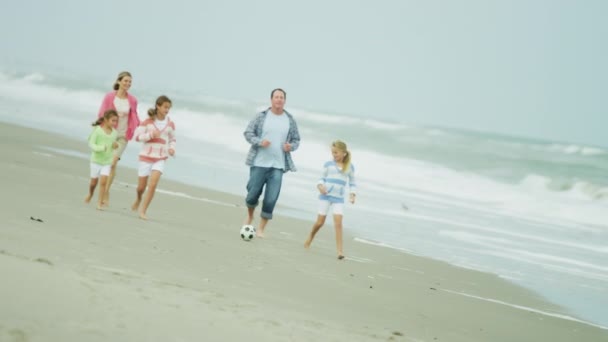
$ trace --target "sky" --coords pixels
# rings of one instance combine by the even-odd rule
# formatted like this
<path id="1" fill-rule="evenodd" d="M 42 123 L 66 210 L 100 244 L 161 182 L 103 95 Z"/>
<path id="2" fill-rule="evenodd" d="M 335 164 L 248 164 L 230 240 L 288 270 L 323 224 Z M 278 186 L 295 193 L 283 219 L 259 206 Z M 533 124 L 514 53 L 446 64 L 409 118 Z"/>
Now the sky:
<path id="1" fill-rule="evenodd" d="M 460 1 L 412 0 L 324 0 L 291 1 L 121 0 L 87 1 L 75 0 L 1 1 L 0 40 L 2 44 L 0 65 L 13 63 L 53 67 L 64 72 L 112 81 L 119 71 L 130 70 L 134 77 L 133 92 L 139 84 L 166 93 L 173 89 L 229 99 L 266 100 L 272 88 L 281 87 L 287 90 L 289 107 L 414 124 L 452 127 L 556 141 L 571 142 L 608 147 L 608 108 L 605 94 L 608 76 L 608 1 L 522 0 L 464 0 Z"/>

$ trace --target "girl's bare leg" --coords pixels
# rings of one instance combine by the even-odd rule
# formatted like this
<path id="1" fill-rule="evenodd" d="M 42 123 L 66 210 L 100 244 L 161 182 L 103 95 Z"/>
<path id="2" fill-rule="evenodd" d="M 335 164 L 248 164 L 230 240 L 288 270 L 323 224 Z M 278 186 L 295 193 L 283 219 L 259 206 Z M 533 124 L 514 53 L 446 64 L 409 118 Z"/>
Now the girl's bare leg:
<path id="1" fill-rule="evenodd" d="M 316 222 L 314 223 L 311 231 L 308 238 L 304 243 L 304 247 L 308 249 L 310 246 L 316 234 L 321 228 L 324 225 L 326 217 L 325 215 L 318 215 Z"/>
<path id="2" fill-rule="evenodd" d="M 89 186 L 89 192 L 87 196 L 85 198 L 85 203 L 90 203 L 91 200 L 93 196 L 98 182 L 98 178 L 91 178 Z"/>
<path id="3" fill-rule="evenodd" d="M 115 177 L 116 170 L 117 164 L 119 158 L 118 156 L 114 156 L 112 163 L 111 169 L 108 181 L 107 188 L 104 194 L 103 201 L 104 205 L 109 205 L 109 191 Z"/>
<path id="4" fill-rule="evenodd" d="M 336 238 L 336 244 L 338 256 L 338 259 L 343 259 L 344 257 L 343 246 L 343 228 L 342 223 L 343 219 L 343 215 L 334 215 L 334 223 Z"/>
<path id="5" fill-rule="evenodd" d="M 134 211 L 137 211 L 139 208 L 144 192 L 145 192 L 148 180 L 148 176 L 143 176 L 145 177 L 138 177 L 138 185 L 136 191 L 136 199 L 131 208 L 133 212 Z"/>
<path id="6" fill-rule="evenodd" d="M 103 201 L 104 195 L 107 189 L 108 180 L 108 176 L 102 175 L 100 177 L 100 185 L 99 198 L 97 208 L 99 210 L 103 210 L 103 206 L 106 204 Z"/>
<path id="7" fill-rule="evenodd" d="M 148 191 L 143 201 L 143 206 L 139 212 L 139 217 L 145 220 L 147 219 L 146 212 L 154 196 L 156 188 L 162 174 L 161 171 L 153 170 L 150 176 L 150 180 L 148 186 Z"/>

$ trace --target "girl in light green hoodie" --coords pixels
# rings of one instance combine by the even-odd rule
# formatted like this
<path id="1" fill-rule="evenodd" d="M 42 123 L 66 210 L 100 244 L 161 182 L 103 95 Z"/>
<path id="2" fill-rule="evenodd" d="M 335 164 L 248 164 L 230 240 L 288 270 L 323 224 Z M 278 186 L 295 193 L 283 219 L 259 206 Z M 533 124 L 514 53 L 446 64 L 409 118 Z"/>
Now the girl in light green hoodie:
<path id="1" fill-rule="evenodd" d="M 88 144 L 92 151 L 90 165 L 90 176 L 89 193 L 85 199 L 85 203 L 90 203 L 97 185 L 99 177 L 101 178 L 100 187 L 99 198 L 97 206 L 97 210 L 102 210 L 105 204 L 103 201 L 103 194 L 105 194 L 108 181 L 108 176 L 110 175 L 113 157 L 113 150 L 118 147 L 117 141 L 117 131 L 113 128 L 117 123 L 119 117 L 115 109 L 108 109 L 97 121 L 92 124 L 94 128 L 88 139 Z"/>

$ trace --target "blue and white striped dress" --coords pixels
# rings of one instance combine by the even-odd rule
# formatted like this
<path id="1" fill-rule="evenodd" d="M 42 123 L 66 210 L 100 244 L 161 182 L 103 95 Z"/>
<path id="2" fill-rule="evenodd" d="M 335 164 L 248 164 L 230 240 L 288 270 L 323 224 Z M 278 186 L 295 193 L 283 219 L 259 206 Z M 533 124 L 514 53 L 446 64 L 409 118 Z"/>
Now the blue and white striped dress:
<path id="1" fill-rule="evenodd" d="M 319 194 L 319 200 L 326 200 L 332 203 L 344 203 L 344 199 L 347 186 L 349 187 L 349 193 L 356 193 L 356 183 L 354 174 L 355 170 L 354 165 L 351 163 L 348 172 L 344 173 L 342 171 L 337 165 L 335 161 L 329 161 L 324 164 L 324 169 L 322 177 L 319 179 L 318 184 L 324 185 L 327 190 L 327 194 Z"/>

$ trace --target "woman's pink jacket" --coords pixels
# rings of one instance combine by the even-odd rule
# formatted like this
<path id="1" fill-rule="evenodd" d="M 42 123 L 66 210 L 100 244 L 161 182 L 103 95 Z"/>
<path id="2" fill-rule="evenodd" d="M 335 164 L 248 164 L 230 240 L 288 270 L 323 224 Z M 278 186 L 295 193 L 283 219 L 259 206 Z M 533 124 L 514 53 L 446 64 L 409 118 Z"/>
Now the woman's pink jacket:
<path id="1" fill-rule="evenodd" d="M 140 122 L 137 112 L 137 99 L 133 96 L 127 93 L 128 100 L 130 108 L 126 136 L 127 140 L 131 140 L 133 136 L 135 129 L 139 126 Z M 99 110 L 98 117 L 102 117 L 105 111 L 109 109 L 115 109 L 114 100 L 116 95 L 116 91 L 113 91 L 106 94 L 103 100 Z"/>

